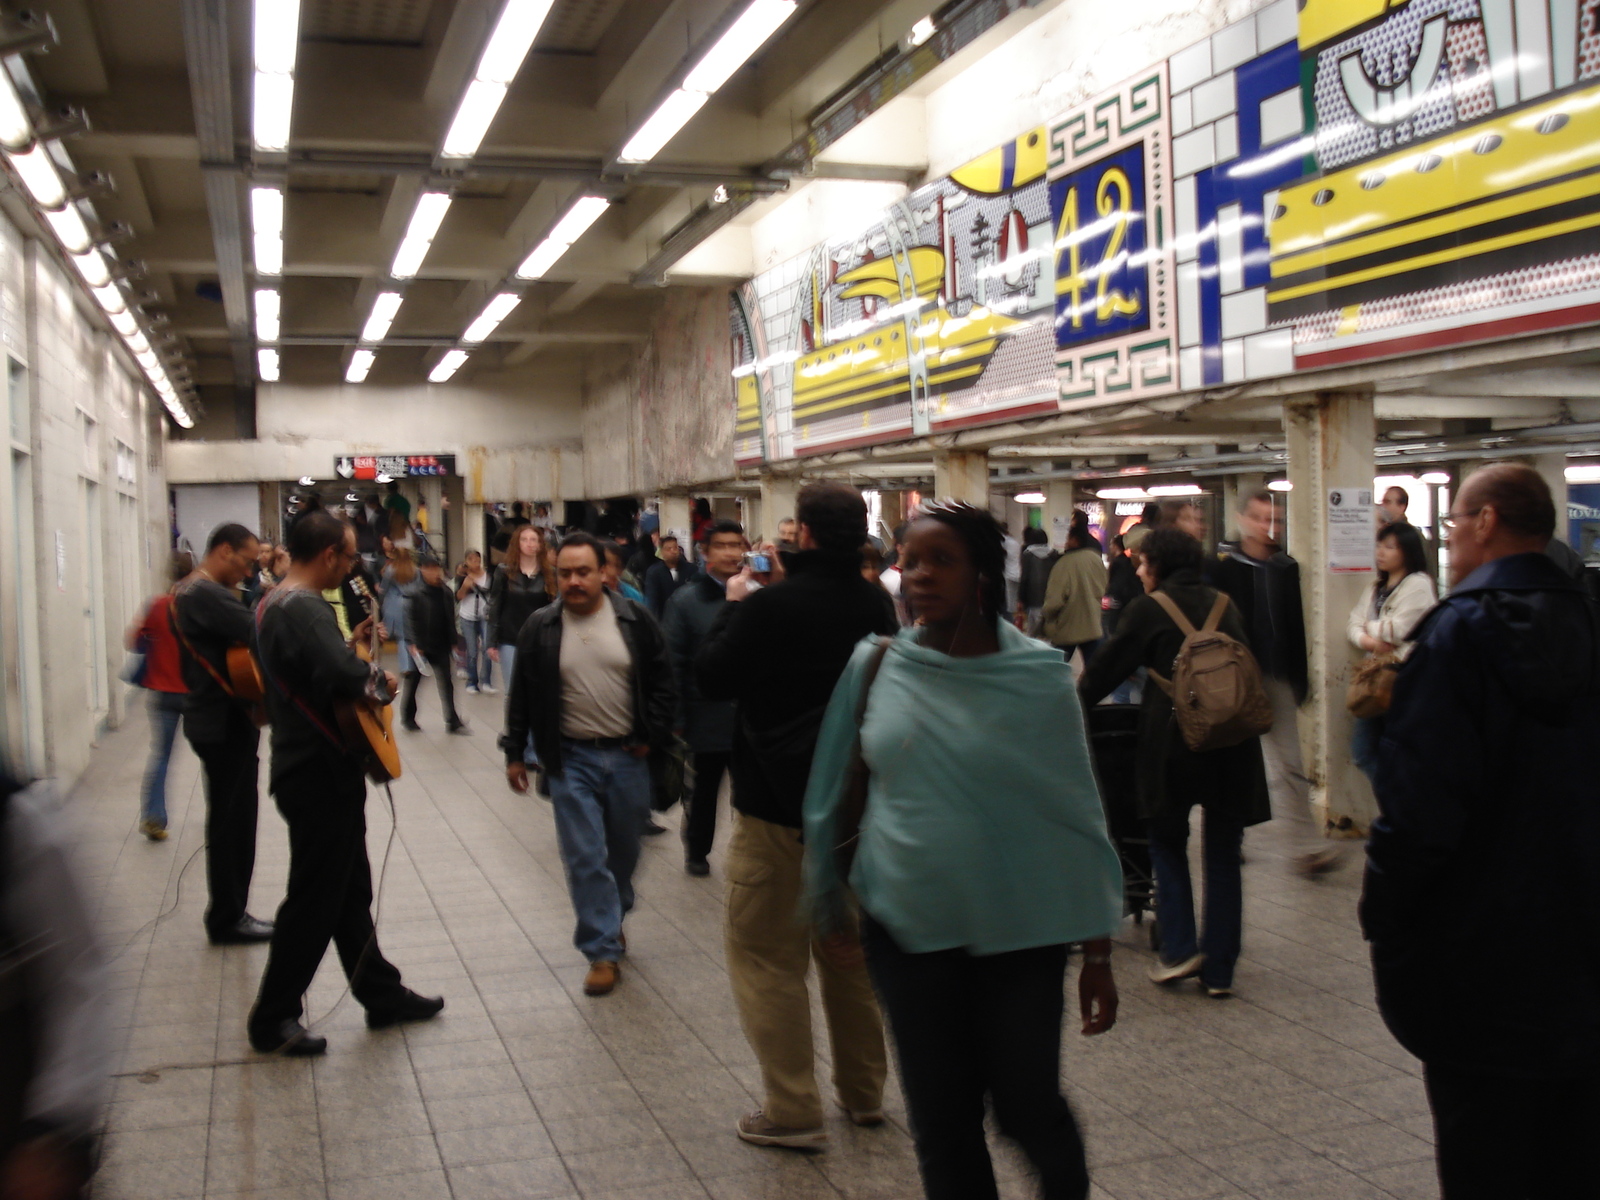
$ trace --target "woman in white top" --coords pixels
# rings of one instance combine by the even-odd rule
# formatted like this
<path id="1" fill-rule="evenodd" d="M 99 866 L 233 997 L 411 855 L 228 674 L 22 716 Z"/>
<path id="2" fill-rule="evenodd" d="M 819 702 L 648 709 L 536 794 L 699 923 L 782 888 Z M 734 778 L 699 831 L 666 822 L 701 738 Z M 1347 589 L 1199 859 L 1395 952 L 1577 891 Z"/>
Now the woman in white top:
<path id="1" fill-rule="evenodd" d="M 489 656 L 490 641 L 488 633 L 488 598 L 491 579 L 484 567 L 481 554 L 475 549 L 467 552 L 456 581 L 456 595 L 459 602 L 459 615 L 466 645 L 467 675 L 467 692 L 491 694 L 496 690 L 492 684 L 492 662 Z"/>
<path id="2" fill-rule="evenodd" d="M 1424 615 L 1437 603 L 1436 586 L 1428 571 L 1427 558 L 1419 531 L 1409 523 L 1402 521 L 1384 525 L 1378 532 L 1375 557 L 1377 575 L 1374 584 L 1364 592 L 1351 611 L 1347 631 L 1351 644 L 1373 656 L 1394 652 L 1402 659 L 1411 651 L 1409 636 Z M 1352 761 L 1375 783 L 1378 749 L 1383 730 L 1384 716 L 1357 719 L 1352 741 Z"/>

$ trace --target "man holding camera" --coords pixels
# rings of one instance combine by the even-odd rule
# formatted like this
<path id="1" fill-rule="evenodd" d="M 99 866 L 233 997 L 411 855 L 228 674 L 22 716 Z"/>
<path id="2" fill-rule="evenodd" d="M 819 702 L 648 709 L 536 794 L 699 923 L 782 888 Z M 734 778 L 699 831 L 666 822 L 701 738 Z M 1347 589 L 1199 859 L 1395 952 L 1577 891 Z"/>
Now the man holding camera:
<path id="1" fill-rule="evenodd" d="M 761 1064 L 765 1089 L 764 1107 L 738 1121 L 738 1136 L 753 1144 L 803 1148 L 824 1145 L 823 1105 L 815 1080 L 807 974 L 815 957 L 833 1049 L 837 1101 L 858 1125 L 879 1125 L 886 1058 L 881 1019 L 860 954 L 823 955 L 798 915 L 802 891 L 802 804 L 821 718 L 853 649 L 864 636 L 897 632 L 882 591 L 862 578 L 860 549 L 867 538 L 867 509 L 858 491 L 840 483 L 812 483 L 800 490 L 797 506 L 798 550 L 777 562 L 752 562 L 726 585 L 727 606 L 718 614 L 695 661 L 701 697 L 736 701 L 731 757 L 736 824 L 727 854 L 726 962 L 746 1035 Z M 753 591 L 762 565 L 771 567 L 771 585 Z"/>

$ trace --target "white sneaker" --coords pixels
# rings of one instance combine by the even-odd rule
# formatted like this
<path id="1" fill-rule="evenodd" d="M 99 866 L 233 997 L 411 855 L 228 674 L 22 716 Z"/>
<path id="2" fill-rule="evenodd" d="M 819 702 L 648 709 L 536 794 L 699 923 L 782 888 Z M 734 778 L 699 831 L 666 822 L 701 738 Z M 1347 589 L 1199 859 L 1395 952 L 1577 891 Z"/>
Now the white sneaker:
<path id="1" fill-rule="evenodd" d="M 1192 977 L 1198 974 L 1203 964 L 1203 955 L 1196 954 L 1175 964 L 1167 964 L 1159 960 L 1149 973 L 1150 981 L 1160 984 L 1166 984 Z"/>
<path id="2" fill-rule="evenodd" d="M 465 689 L 466 693 L 471 694 L 479 694 L 481 689 L 477 686 L 468 684 Z"/>
<path id="3" fill-rule="evenodd" d="M 490 695 L 497 694 L 497 690 L 492 684 L 481 684 L 478 690 L 482 693 Z"/>
<path id="4" fill-rule="evenodd" d="M 772 1121 L 759 1109 L 739 1119 L 736 1129 L 739 1138 L 751 1144 L 796 1149 L 819 1149 L 827 1144 L 828 1136 L 824 1127 L 806 1128 L 782 1127 Z"/>

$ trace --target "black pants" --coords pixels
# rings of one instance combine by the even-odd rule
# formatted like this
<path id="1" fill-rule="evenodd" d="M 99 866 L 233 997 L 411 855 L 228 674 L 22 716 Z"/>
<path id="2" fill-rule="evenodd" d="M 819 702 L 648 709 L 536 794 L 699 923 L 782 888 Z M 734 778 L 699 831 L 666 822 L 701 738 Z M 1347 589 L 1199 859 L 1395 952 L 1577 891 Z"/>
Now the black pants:
<path id="1" fill-rule="evenodd" d="M 450 652 L 446 650 L 437 655 L 430 654 L 425 657 L 433 670 L 433 677 L 439 692 L 444 717 L 448 728 L 455 728 L 461 724 L 455 705 L 453 665 Z M 404 675 L 401 715 L 404 723 L 412 724 L 416 722 L 416 692 L 422 673 L 414 668 Z"/>
<path id="2" fill-rule="evenodd" d="M 218 937 L 237 925 L 245 915 L 255 860 L 258 817 L 259 732 L 244 712 L 231 707 L 221 740 L 190 743 L 202 763 L 206 804 L 206 854 L 209 901 L 204 918 L 207 933 Z"/>
<path id="3" fill-rule="evenodd" d="M 683 829 L 686 858 L 694 860 L 704 860 L 711 850 L 715 835 L 718 800 L 721 782 L 728 768 L 731 756 L 728 751 L 707 751 L 694 753 L 695 783 L 686 812 Z"/>
<path id="4" fill-rule="evenodd" d="M 1591 1138 L 1600 1124 L 1600 1081 L 1593 1077 L 1530 1080 L 1474 1074 L 1435 1064 L 1425 1064 L 1425 1080 L 1435 1123 L 1437 1160 L 1443 1200 L 1566 1200 L 1594 1194 L 1595 1181 Z"/>
<path id="5" fill-rule="evenodd" d="M 862 936 L 869 970 L 891 1030 L 927 1200 L 996 1200 L 997 1190 L 984 1133 L 985 1095 L 990 1098 L 1001 1131 L 1020 1145 L 1038 1172 L 1044 1200 L 1085 1200 L 1089 1184 L 1081 1136 L 1059 1085 L 1066 946 L 1058 945 L 978 957 L 959 949 L 912 955 L 901 949 L 883 927 L 863 913 Z"/>
<path id="6" fill-rule="evenodd" d="M 328 755 L 274 781 L 274 798 L 289 828 L 290 864 L 285 897 L 278 911 L 267 964 L 249 1026 L 269 1034 L 284 1020 L 298 1019 L 303 1013 L 302 1001 L 332 940 L 355 998 L 367 1008 L 380 1010 L 393 1004 L 403 992 L 399 970 L 386 960 L 378 945 L 372 914 L 373 888 L 366 843 L 365 781 L 358 767 Z"/>

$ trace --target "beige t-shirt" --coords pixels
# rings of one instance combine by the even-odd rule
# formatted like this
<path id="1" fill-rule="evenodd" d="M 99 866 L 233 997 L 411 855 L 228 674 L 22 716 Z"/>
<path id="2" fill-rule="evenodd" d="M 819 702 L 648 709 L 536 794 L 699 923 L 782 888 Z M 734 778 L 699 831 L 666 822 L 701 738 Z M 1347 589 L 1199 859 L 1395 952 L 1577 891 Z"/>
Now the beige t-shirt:
<path id="1" fill-rule="evenodd" d="M 604 600 L 596 613 L 584 617 L 567 609 L 562 612 L 562 637 L 560 656 L 562 703 L 561 734 L 578 739 L 627 737 L 633 730 L 632 663 L 611 602 Z"/>

